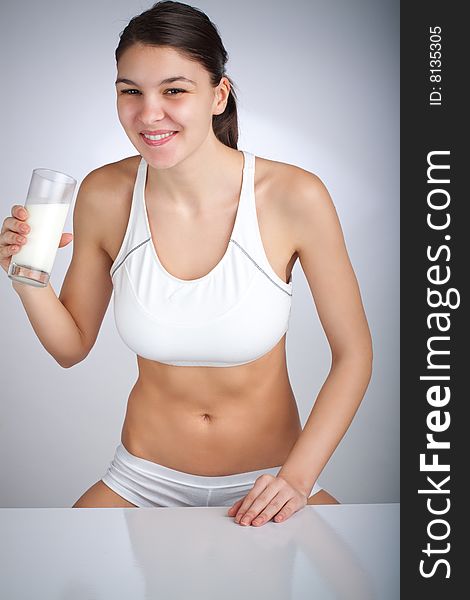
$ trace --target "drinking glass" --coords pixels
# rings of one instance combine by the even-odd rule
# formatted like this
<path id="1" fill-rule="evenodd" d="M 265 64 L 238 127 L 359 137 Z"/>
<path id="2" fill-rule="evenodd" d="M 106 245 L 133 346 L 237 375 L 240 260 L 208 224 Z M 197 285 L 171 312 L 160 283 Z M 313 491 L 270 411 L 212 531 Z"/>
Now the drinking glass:
<path id="1" fill-rule="evenodd" d="M 26 242 L 16 254 L 12 256 L 8 272 L 9 278 L 37 287 L 43 287 L 47 286 L 65 223 L 76 185 L 76 180 L 68 175 L 49 169 L 39 168 L 33 170 L 28 192 L 24 206 L 28 213 L 27 223 L 30 227 Z"/>

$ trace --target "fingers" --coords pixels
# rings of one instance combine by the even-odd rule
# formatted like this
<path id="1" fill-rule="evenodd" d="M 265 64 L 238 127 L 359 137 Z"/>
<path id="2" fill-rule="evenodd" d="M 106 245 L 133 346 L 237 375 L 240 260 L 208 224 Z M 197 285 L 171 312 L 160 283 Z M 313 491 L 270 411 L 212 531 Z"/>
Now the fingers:
<path id="1" fill-rule="evenodd" d="M 29 215 L 24 208 L 19 205 L 12 206 L 12 217 L 8 217 L 4 220 L 1 232 L 2 234 L 9 230 L 14 231 L 18 233 L 28 233 L 30 230 L 30 226 L 26 222 Z"/>
<path id="2" fill-rule="evenodd" d="M 63 247 L 69 244 L 73 239 L 73 234 L 69 232 L 63 232 L 59 243 L 59 247 Z"/>
<path id="3" fill-rule="evenodd" d="M 277 522 L 281 521 L 292 514 L 299 508 L 298 503 L 298 499 L 291 497 L 290 493 L 286 492 L 278 492 L 266 506 L 265 508 L 257 507 L 253 506 L 243 517 L 242 524 L 245 519 L 245 524 L 261 525 L 266 522 L 274 518 Z"/>
<path id="4" fill-rule="evenodd" d="M 233 516 L 237 512 L 241 505 L 244 499 L 244 497 L 235 502 L 235 504 L 227 511 L 228 516 Z"/>
<path id="5" fill-rule="evenodd" d="M 270 489 L 269 493 L 263 493 L 251 504 L 247 508 L 243 507 L 235 517 L 235 522 L 236 522 L 242 525 L 250 525 L 257 517 L 262 519 L 257 521 L 258 523 L 264 520 L 269 520 L 276 514 L 277 514 L 284 505 L 290 498 L 289 494 L 277 492 L 271 488 Z"/>
<path id="6" fill-rule="evenodd" d="M 273 519 L 276 522 L 284 521 L 306 504 L 305 500 L 300 492 L 290 485 L 287 481 L 282 478 L 273 476 L 268 474 L 264 474 L 257 479 L 252 489 L 243 500 L 235 516 L 235 522 L 241 525 L 261 525 Z"/>
<path id="7" fill-rule="evenodd" d="M 258 514 L 253 509 L 261 505 L 261 511 L 277 492 L 277 487 L 279 487 L 279 483 L 274 476 L 268 474 L 264 474 L 258 477 L 253 487 L 244 498 L 236 513 L 235 522 L 241 523 L 243 518 L 249 509 L 251 510 L 247 517 L 249 521 Z"/>
<path id="8" fill-rule="evenodd" d="M 21 205 L 13 205 L 11 211 L 12 216 L 5 219 L 3 223 L 0 235 L 0 259 L 7 259 L 14 254 L 18 252 L 27 241 L 27 237 L 31 230 L 31 228 L 27 221 L 29 214 L 26 208 Z M 73 237 L 73 233 L 63 233 L 59 243 L 59 247 L 64 247 L 72 241 Z M 2 262 L 1 265 L 4 269 L 6 263 Z"/>
<path id="9" fill-rule="evenodd" d="M 26 237 L 30 231 L 30 226 L 25 222 L 29 216 L 27 211 L 22 205 L 14 205 L 11 210 L 12 216 L 5 219 L 3 223 L 0 235 L 0 258 L 7 258 L 11 255 L 19 251 L 22 245 L 27 241 Z"/>
<path id="10" fill-rule="evenodd" d="M 22 235 L 18 234 L 13 231 L 6 231 L 3 235 L 3 237 L 5 241 L 5 243 L 10 244 L 22 244 L 26 243 L 26 237 Z"/>
<path id="11" fill-rule="evenodd" d="M 14 205 L 12 208 L 12 216 L 16 217 L 19 219 L 23 220 L 27 219 L 29 215 L 28 214 L 27 210 L 24 206 L 20 205 Z"/>

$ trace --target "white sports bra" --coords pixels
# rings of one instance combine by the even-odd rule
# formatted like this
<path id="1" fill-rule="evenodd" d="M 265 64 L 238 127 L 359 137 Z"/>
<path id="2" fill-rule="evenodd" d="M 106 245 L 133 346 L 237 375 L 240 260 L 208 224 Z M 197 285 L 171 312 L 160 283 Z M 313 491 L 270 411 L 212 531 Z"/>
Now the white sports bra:
<path id="1" fill-rule="evenodd" d="M 269 263 L 264 250 L 257 219 L 254 188 L 255 155 L 243 150 L 244 158 L 242 186 L 235 222 L 227 249 L 222 259 L 208 274 L 193 280 L 180 279 L 167 272 L 160 261 L 151 236 L 145 199 L 147 164 L 142 156 L 137 172 L 128 224 L 119 252 L 110 270 L 114 291 L 114 315 L 119 335 L 132 351 L 144 358 L 175 366 L 201 366 L 224 367 L 246 364 L 261 357 L 276 345 L 288 329 L 292 292 L 292 275 L 287 283 L 276 274 Z"/>

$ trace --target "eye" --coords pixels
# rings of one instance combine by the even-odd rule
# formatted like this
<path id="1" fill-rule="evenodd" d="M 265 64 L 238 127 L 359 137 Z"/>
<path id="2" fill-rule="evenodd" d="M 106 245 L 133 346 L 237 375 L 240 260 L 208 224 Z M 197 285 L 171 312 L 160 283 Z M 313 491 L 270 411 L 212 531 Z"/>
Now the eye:
<path id="1" fill-rule="evenodd" d="M 185 90 L 177 88 L 172 88 L 165 91 L 168 92 L 175 92 L 167 95 L 176 95 L 180 93 L 184 93 L 186 91 Z M 138 90 L 134 89 L 125 89 L 120 92 L 122 94 L 132 95 L 136 95 L 132 92 L 136 92 L 137 94 L 141 93 Z"/>

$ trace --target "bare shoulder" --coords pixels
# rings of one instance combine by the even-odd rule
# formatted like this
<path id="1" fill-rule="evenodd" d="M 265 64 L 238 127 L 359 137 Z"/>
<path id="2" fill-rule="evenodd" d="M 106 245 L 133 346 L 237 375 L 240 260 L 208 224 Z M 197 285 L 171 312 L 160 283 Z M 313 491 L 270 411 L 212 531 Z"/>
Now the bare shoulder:
<path id="1" fill-rule="evenodd" d="M 347 262 L 344 234 L 334 203 L 326 186 L 318 175 L 297 167 L 292 168 L 286 203 L 286 212 L 293 241 L 304 271 L 319 262 L 325 267 L 329 261 Z"/>
<path id="2" fill-rule="evenodd" d="M 131 180 L 133 176 L 135 177 L 136 170 L 140 159 L 140 155 L 129 157 L 110 163 L 98 167 L 86 175 L 82 182 L 81 187 L 86 187 L 89 192 L 96 192 L 100 194 L 107 193 L 103 198 L 103 203 L 108 198 L 110 193 L 115 194 L 122 191 L 122 186 Z"/>
<path id="3" fill-rule="evenodd" d="M 100 166 L 88 173 L 81 183 L 76 205 L 76 211 L 82 210 L 86 214 L 87 222 L 95 224 L 101 245 L 113 260 L 123 235 L 129 217 L 133 188 L 138 165 L 140 160 L 140 155 L 126 158 Z"/>
<path id="4" fill-rule="evenodd" d="M 269 197 L 270 208 L 275 209 L 280 218 L 284 222 L 296 248 L 301 244 L 302 238 L 310 237 L 317 228 L 327 226 L 331 231 L 332 223 L 338 224 L 336 212 L 332 199 L 324 183 L 318 175 L 302 168 L 291 164 L 257 157 L 257 165 L 259 173 L 260 185 Z"/>
<path id="5" fill-rule="evenodd" d="M 295 215 L 298 211 L 309 210 L 309 205 L 323 202 L 327 199 L 331 200 L 326 187 L 319 176 L 300 167 L 287 163 L 257 157 L 257 169 L 261 183 L 269 186 L 274 191 L 278 191 L 275 195 L 286 211 L 292 212 Z"/>

